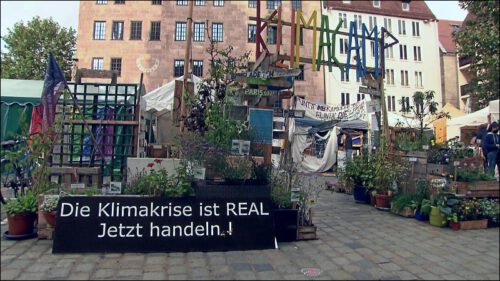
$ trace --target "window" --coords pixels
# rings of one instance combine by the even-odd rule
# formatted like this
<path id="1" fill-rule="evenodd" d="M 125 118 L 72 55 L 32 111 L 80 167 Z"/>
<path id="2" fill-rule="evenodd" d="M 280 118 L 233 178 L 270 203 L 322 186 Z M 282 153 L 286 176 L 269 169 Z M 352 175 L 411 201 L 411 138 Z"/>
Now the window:
<path id="1" fill-rule="evenodd" d="M 344 70 L 343 69 L 339 69 L 340 71 L 341 82 L 342 81 L 344 81 L 349 82 L 349 79 L 346 74 Z"/>
<path id="2" fill-rule="evenodd" d="M 372 30 L 374 26 L 377 26 L 377 18 L 374 16 L 369 16 L 369 27 L 370 31 Z"/>
<path id="3" fill-rule="evenodd" d="M 400 35 L 406 35 L 405 22 L 404 20 L 398 20 L 398 31 Z"/>
<path id="4" fill-rule="evenodd" d="M 123 40 L 124 24 L 124 22 L 122 21 L 113 21 L 112 26 L 112 40 Z"/>
<path id="5" fill-rule="evenodd" d="M 93 36 L 94 40 L 104 40 L 105 38 L 105 26 L 106 22 L 104 21 L 95 21 L 94 24 L 94 32 Z"/>
<path id="6" fill-rule="evenodd" d="M 121 75 L 122 59 L 120 58 L 111 58 L 111 70 L 116 72 L 118 76 L 122 76 Z"/>
<path id="7" fill-rule="evenodd" d="M 421 88 L 423 87 L 422 78 L 422 72 L 420 71 L 415 71 L 415 84 L 416 88 Z"/>
<path id="8" fill-rule="evenodd" d="M 301 64 L 300 63 L 299 68 L 301 71 L 300 75 L 298 76 L 297 77 L 295 80 L 300 81 L 304 81 L 305 73 L 304 75 L 305 69 L 304 71 L 304 66 L 305 65 Z"/>
<path id="9" fill-rule="evenodd" d="M 248 0 L 248 7 L 251 8 L 256 8 L 257 6 L 257 0 Z"/>
<path id="10" fill-rule="evenodd" d="M 223 23 L 212 23 L 212 40 L 216 42 L 222 42 L 223 40 Z"/>
<path id="11" fill-rule="evenodd" d="M 248 43 L 255 43 L 256 41 L 255 37 L 256 31 L 256 25 L 254 24 L 248 24 Z"/>
<path id="12" fill-rule="evenodd" d="M 386 84 L 390 85 L 394 85 L 394 70 L 392 69 L 386 69 L 385 72 L 385 78 Z"/>
<path id="13" fill-rule="evenodd" d="M 362 16 L 360 15 L 356 15 L 355 13 L 354 18 L 354 20 L 357 24 L 358 25 L 358 29 L 361 29 L 362 27 Z"/>
<path id="14" fill-rule="evenodd" d="M 409 85 L 408 80 L 408 71 L 401 70 L 401 86 L 407 86 Z"/>
<path id="15" fill-rule="evenodd" d="M 141 40 L 142 38 L 142 21 L 131 21 L 131 27 L 130 40 Z"/>
<path id="16" fill-rule="evenodd" d="M 408 97 L 402 97 L 402 102 L 401 106 L 403 111 L 409 111 L 410 103 L 410 98 Z"/>
<path id="17" fill-rule="evenodd" d="M 348 39 L 346 38 L 339 38 L 339 42 L 340 54 L 346 54 L 348 49 Z"/>
<path id="18" fill-rule="evenodd" d="M 402 5 L 402 10 L 404 11 L 408 11 L 410 10 L 410 6 L 408 2 L 403 2 Z"/>
<path id="19" fill-rule="evenodd" d="M 381 5 L 380 0 L 374 0 L 376 1 L 371 1 L 373 2 L 373 6 L 377 8 L 380 8 L 380 3 Z"/>
<path id="20" fill-rule="evenodd" d="M 175 41 L 185 41 L 186 39 L 186 22 L 176 22 L 175 31 Z"/>
<path id="21" fill-rule="evenodd" d="M 341 93 L 341 105 L 343 106 L 348 105 L 350 104 L 349 97 L 349 93 Z"/>
<path id="22" fill-rule="evenodd" d="M 92 69 L 95 70 L 103 70 L 103 63 L 104 61 L 102 57 L 96 58 L 95 56 L 92 60 Z"/>
<path id="23" fill-rule="evenodd" d="M 203 75 L 203 60 L 193 60 L 192 72 L 195 76 L 202 77 Z"/>
<path id="24" fill-rule="evenodd" d="M 396 111 L 396 103 L 395 96 L 387 96 L 387 110 L 390 111 Z"/>
<path id="25" fill-rule="evenodd" d="M 205 6 L 205 0 L 196 0 L 194 4 L 196 6 Z"/>
<path id="26" fill-rule="evenodd" d="M 365 100 L 365 94 L 359 94 L 358 92 L 357 96 L 357 100 L 358 102 L 362 100 Z"/>
<path id="27" fill-rule="evenodd" d="M 392 111 L 396 111 L 396 103 L 395 96 L 393 96 L 391 97 L 392 101 Z"/>
<path id="28" fill-rule="evenodd" d="M 385 56 L 386 60 L 388 58 L 392 59 L 393 57 L 393 46 L 390 47 L 385 49 Z M 386 45 L 387 47 L 387 44 Z"/>
<path id="29" fill-rule="evenodd" d="M 370 41 L 371 52 L 371 56 L 374 57 L 375 53 L 375 46 L 373 41 Z"/>
<path id="30" fill-rule="evenodd" d="M 276 44 L 277 42 L 277 26 L 268 26 L 267 33 L 267 41 L 266 39 L 267 44 Z M 282 45 L 282 41 L 280 37 L 280 41 Z"/>
<path id="31" fill-rule="evenodd" d="M 205 23 L 194 23 L 194 41 L 196 42 L 200 42 L 204 41 L 204 39 Z"/>
<path id="32" fill-rule="evenodd" d="M 152 0 L 152 5 L 162 5 L 162 0 Z"/>
<path id="33" fill-rule="evenodd" d="M 99 5 L 106 4 L 107 4 L 107 0 L 97 0 L 96 3 L 97 4 L 101 4 Z"/>
<path id="34" fill-rule="evenodd" d="M 184 60 L 175 60 L 174 63 L 174 77 L 176 77 L 183 76 L 184 72 Z"/>
<path id="35" fill-rule="evenodd" d="M 412 22 L 412 31 L 413 36 L 418 36 L 416 37 L 420 36 L 419 27 L 419 22 Z"/>
<path id="36" fill-rule="evenodd" d="M 417 61 L 421 61 L 421 47 L 417 46 L 414 46 L 414 60 Z"/>
<path id="37" fill-rule="evenodd" d="M 177 6 L 186 6 L 188 5 L 188 1 L 186 0 L 177 0 L 176 2 Z"/>
<path id="38" fill-rule="evenodd" d="M 339 19 L 342 19 L 343 21 L 343 26 L 341 27 L 345 28 L 349 27 L 347 26 L 348 22 L 347 21 L 347 17 L 346 13 L 339 13 Z"/>
<path id="39" fill-rule="evenodd" d="M 301 9 L 302 7 L 301 0 L 292 0 L 292 8 L 295 9 Z"/>
<path id="40" fill-rule="evenodd" d="M 115 2 L 113 3 L 118 4 L 125 4 L 125 0 L 115 0 Z"/>
<path id="41" fill-rule="evenodd" d="M 392 20 L 387 18 L 384 18 L 384 28 L 390 32 L 392 32 Z"/>
<path id="42" fill-rule="evenodd" d="M 224 6 L 224 0 L 214 0 L 213 2 L 213 6 L 217 6 L 221 7 Z"/>
<path id="43" fill-rule="evenodd" d="M 400 49 L 400 59 L 405 60 L 407 60 L 407 46 L 405 45 L 401 45 L 401 44 L 399 45 Z"/>
<path id="44" fill-rule="evenodd" d="M 152 23 L 151 21 L 150 39 L 152 41 L 160 40 L 160 34 L 161 28 L 160 30 L 161 24 L 160 26 L 161 22 L 159 21 L 153 21 Z"/>
<path id="45" fill-rule="evenodd" d="M 281 4 L 281 0 L 268 0 L 266 3 L 266 8 L 269 9 L 277 9 Z"/>

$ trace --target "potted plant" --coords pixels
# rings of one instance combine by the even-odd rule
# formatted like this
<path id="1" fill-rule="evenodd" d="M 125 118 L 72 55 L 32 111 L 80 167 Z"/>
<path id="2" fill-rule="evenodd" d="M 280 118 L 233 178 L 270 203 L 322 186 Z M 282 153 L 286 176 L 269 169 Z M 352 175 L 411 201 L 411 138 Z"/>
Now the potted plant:
<path id="1" fill-rule="evenodd" d="M 464 200 L 462 204 L 458 210 L 458 217 L 459 221 L 460 229 L 466 230 L 473 229 L 483 229 L 487 228 L 488 220 L 482 216 L 479 202 L 475 198 L 471 199 Z"/>
<path id="2" fill-rule="evenodd" d="M 343 177 L 348 185 L 353 186 L 352 192 L 354 199 L 356 203 L 370 203 L 370 190 L 367 185 L 374 176 L 372 172 L 368 163 L 369 159 L 367 150 L 361 156 L 355 157 L 347 160 L 344 169 L 340 170 L 339 174 Z"/>
<path id="3" fill-rule="evenodd" d="M 449 222 L 450 228 L 453 230 L 459 230 L 458 216 L 456 212 L 454 212 L 451 217 L 447 217 L 447 219 Z"/>
<path id="4" fill-rule="evenodd" d="M 34 223 L 36 216 L 37 206 L 37 199 L 35 194 L 29 191 L 24 193 L 26 194 L 21 195 L 15 199 L 9 200 L 5 206 L 5 210 L 7 214 L 8 224 L 8 236 L 28 236 L 33 234 L 34 230 Z"/>
<path id="5" fill-rule="evenodd" d="M 271 198 L 273 203 L 273 212 L 275 236 L 278 242 L 288 242 L 297 240 L 298 226 L 298 209 L 292 207 L 292 189 L 295 189 L 302 185 L 303 177 L 296 171 L 297 164 L 289 163 L 285 163 L 277 169 L 273 169 L 270 175 Z"/>
<path id="6" fill-rule="evenodd" d="M 499 226 L 500 218 L 500 207 L 498 199 L 482 199 L 484 200 L 480 200 L 480 205 L 481 213 L 483 217 L 488 219 L 488 227 L 497 227 Z"/>
<path id="7" fill-rule="evenodd" d="M 416 200 L 414 195 L 406 194 L 399 194 L 395 196 L 394 196 L 391 201 L 391 212 L 405 217 L 414 217 L 415 215 L 415 210 L 417 206 Z"/>
<path id="8" fill-rule="evenodd" d="M 56 224 L 57 207 L 59 199 L 58 195 L 53 196 L 45 195 L 44 201 L 40 207 L 40 210 L 46 221 L 50 226 L 54 227 Z"/>
<path id="9" fill-rule="evenodd" d="M 317 202 L 319 194 L 323 189 L 322 185 L 318 183 L 315 177 L 307 176 L 309 177 L 303 177 L 303 185 L 300 186 L 299 197 L 298 206 L 299 204 L 299 215 L 298 240 L 303 240 L 316 239 L 317 226 L 314 225 L 313 220 L 313 207 Z"/>
<path id="10" fill-rule="evenodd" d="M 430 183 L 427 179 L 417 179 L 415 182 L 416 189 L 415 198 L 416 207 L 415 205 L 415 219 L 422 221 L 427 221 L 430 211 L 430 201 L 428 195 Z"/>
<path id="11" fill-rule="evenodd" d="M 431 210 L 431 208 L 432 204 L 430 200 L 425 198 L 421 200 L 420 203 L 417 208 L 419 208 L 418 209 L 415 214 L 415 218 L 420 221 L 428 221 Z"/>

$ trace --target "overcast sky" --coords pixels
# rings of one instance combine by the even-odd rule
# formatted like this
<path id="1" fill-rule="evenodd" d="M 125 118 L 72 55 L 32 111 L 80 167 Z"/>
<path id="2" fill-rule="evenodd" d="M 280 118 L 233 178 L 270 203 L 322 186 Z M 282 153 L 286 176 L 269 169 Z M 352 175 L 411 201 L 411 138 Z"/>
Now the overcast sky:
<path id="1" fill-rule="evenodd" d="M 53 17 L 61 26 L 68 27 L 72 27 L 77 30 L 78 25 L 79 1 L 5 1 L 1 0 L 1 35 L 4 36 L 7 32 L 7 28 L 11 28 L 17 21 L 28 21 L 33 17 L 38 15 L 42 18 L 46 18 Z M 458 1 L 426 1 L 427 4 L 438 19 L 464 20 L 467 12 L 459 8 Z"/>

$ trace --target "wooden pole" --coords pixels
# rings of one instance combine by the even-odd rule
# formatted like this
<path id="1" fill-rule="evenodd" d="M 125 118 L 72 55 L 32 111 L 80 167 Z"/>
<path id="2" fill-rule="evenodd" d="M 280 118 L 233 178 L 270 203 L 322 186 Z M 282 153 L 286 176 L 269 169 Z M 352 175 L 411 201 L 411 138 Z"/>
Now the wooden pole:
<path id="1" fill-rule="evenodd" d="M 292 63 L 294 60 L 295 41 L 295 14 L 296 12 L 294 8 L 292 6 L 291 13 L 291 34 L 290 53 L 290 68 L 292 68 Z"/>
<path id="2" fill-rule="evenodd" d="M 189 14 L 187 20 L 187 35 L 184 64 L 183 87 L 183 93 L 189 92 L 187 85 L 189 69 L 190 61 L 190 55 L 192 36 L 192 21 L 194 1 L 189 1 Z M 184 97 L 181 97 L 181 113 L 180 128 L 180 132 L 184 132 L 184 120 L 186 113 Z M 189 93 L 190 96 L 193 93 Z"/>
<path id="3" fill-rule="evenodd" d="M 281 4 L 278 8 L 278 19 L 277 32 L 276 49 L 276 53 L 278 54 L 280 53 L 281 37 L 282 33 L 281 18 L 282 10 L 282 6 Z"/>
<path id="4" fill-rule="evenodd" d="M 257 18 L 256 23 L 256 32 L 258 33 L 260 32 L 261 24 L 260 7 L 261 9 L 261 0 L 257 0 L 256 14 Z M 256 36 L 256 55 L 255 60 L 257 61 L 260 56 L 261 52 L 260 45 L 260 41 L 257 37 L 259 36 Z"/>

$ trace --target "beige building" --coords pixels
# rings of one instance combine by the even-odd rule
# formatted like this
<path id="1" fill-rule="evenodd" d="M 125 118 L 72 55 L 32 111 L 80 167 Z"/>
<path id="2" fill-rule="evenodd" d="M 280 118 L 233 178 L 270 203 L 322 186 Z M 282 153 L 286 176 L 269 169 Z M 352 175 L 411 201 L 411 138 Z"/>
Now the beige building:
<path id="1" fill-rule="evenodd" d="M 459 105 L 461 110 L 467 113 L 472 113 L 474 106 L 474 101 L 470 94 L 473 89 L 470 83 L 470 81 L 474 78 L 475 74 L 470 67 L 470 64 L 472 61 L 470 57 L 459 57 L 457 54 L 458 72 L 458 83 L 460 91 Z M 470 19 L 474 18 L 475 16 L 469 13 L 464 20 L 463 25 Z"/>
<path id="2" fill-rule="evenodd" d="M 134 1 L 118 0 L 114 1 L 99 0 L 95 1 L 80 1 L 80 9 L 77 46 L 78 68 L 84 68 L 116 70 L 120 73 L 118 83 L 138 83 L 142 71 L 147 92 L 154 89 L 183 74 L 186 43 L 186 25 L 188 14 L 188 0 L 174 1 Z M 256 1 L 202 1 L 196 0 L 194 4 L 193 17 L 193 38 L 191 52 L 192 63 L 189 69 L 195 75 L 204 77 L 208 73 L 209 59 L 206 49 L 209 45 L 208 34 L 220 43 L 220 47 L 233 46 L 235 54 L 242 54 L 247 51 L 252 51 L 251 60 L 255 61 L 255 21 L 248 20 L 250 16 L 256 16 Z M 322 72 L 313 72 L 310 65 L 305 65 L 303 79 L 297 79 L 295 83 L 295 94 L 304 96 L 313 101 L 324 102 L 324 82 Z M 282 20 L 290 22 L 292 5 L 301 8 L 307 16 L 317 9 L 319 18 L 321 11 L 321 1 L 261 1 L 261 16 L 267 16 L 282 3 Z M 290 27 L 284 25 L 282 35 L 281 54 L 290 54 Z M 274 26 L 268 33 L 262 32 L 270 52 L 276 52 L 276 30 Z M 304 44 L 301 48 L 301 54 L 312 54 L 312 32 L 305 32 L 303 40 Z"/>
<path id="3" fill-rule="evenodd" d="M 441 82 L 441 86 L 443 95 L 442 105 L 449 103 L 457 108 L 460 108 L 460 100 L 459 81 L 458 83 L 459 76 L 457 51 L 457 47 L 453 37 L 454 32 L 458 31 L 462 23 L 461 21 L 439 20 L 438 24 L 440 47 Z"/>

